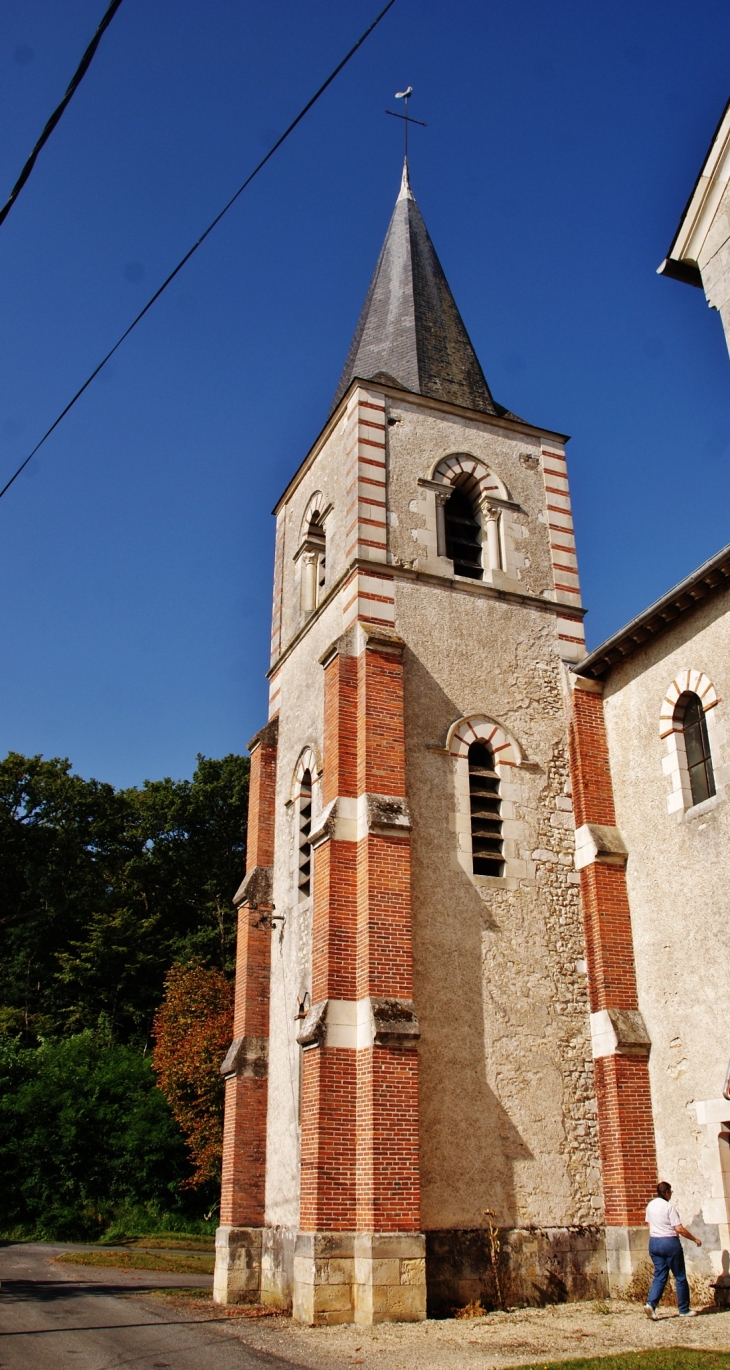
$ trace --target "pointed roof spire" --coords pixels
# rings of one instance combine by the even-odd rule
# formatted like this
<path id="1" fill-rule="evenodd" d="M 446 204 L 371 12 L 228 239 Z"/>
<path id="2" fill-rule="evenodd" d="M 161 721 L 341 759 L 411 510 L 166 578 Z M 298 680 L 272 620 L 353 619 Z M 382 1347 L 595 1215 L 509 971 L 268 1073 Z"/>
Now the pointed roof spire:
<path id="1" fill-rule="evenodd" d="M 502 417 L 510 413 L 494 401 L 412 192 L 407 159 L 404 164 L 400 191 L 337 389 L 333 410 L 355 378 L 385 380 L 413 392 Z"/>

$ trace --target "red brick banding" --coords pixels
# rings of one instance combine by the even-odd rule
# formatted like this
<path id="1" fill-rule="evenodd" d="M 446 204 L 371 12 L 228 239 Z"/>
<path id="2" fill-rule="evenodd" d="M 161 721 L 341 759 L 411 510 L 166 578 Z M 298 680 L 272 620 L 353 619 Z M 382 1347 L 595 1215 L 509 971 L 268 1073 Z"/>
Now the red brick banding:
<path id="1" fill-rule="evenodd" d="M 647 1057 L 615 1054 L 597 1058 L 594 1063 L 606 1225 L 637 1226 L 643 1223 L 645 1206 L 656 1185 L 656 1154 Z M 606 1009 L 639 1009 L 629 902 L 624 867 L 595 861 L 581 869 L 580 876 L 591 1013 Z M 577 686 L 573 692 L 569 743 L 576 827 L 589 823 L 614 827 L 616 820 L 602 695 Z"/>
<path id="2" fill-rule="evenodd" d="M 231 1076 L 226 1080 L 220 1221 L 222 1226 L 263 1226 L 264 1220 L 268 1079 L 264 1072 Z M 261 904 L 254 910 L 246 903 L 239 907 L 234 1012 L 234 1037 L 269 1038 L 270 932 L 268 926 L 254 926 L 272 906 Z M 247 873 L 258 867 L 271 868 L 273 864 L 276 769 L 276 726 L 273 722 L 252 743 L 247 850 Z"/>

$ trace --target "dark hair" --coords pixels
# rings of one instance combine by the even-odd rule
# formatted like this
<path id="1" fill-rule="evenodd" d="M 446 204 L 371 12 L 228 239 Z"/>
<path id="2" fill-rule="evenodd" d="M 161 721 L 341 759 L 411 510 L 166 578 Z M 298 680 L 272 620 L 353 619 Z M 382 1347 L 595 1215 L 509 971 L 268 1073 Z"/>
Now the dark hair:
<path id="1" fill-rule="evenodd" d="M 657 1184 L 656 1191 L 659 1197 L 667 1201 L 672 1191 L 671 1185 L 667 1181 L 662 1181 Z"/>

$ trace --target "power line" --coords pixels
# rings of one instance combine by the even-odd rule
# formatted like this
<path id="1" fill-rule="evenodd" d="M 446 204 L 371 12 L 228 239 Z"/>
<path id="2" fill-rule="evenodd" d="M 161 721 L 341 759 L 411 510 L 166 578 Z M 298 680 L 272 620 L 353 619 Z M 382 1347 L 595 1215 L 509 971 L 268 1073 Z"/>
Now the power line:
<path id="1" fill-rule="evenodd" d="M 388 0 L 387 4 L 296 117 L 173 270 L 69 402 L 23 462 L 0 491 L 0 500 L 51 434 L 61 422 L 105 365 L 217 225 L 247 187 L 311 109 L 394 4 L 396 0 Z"/>
<path id="2" fill-rule="evenodd" d="M 87 71 L 99 45 L 102 36 L 121 4 L 123 0 L 112 0 L 85 52 L 61 102 L 51 115 L 23 168 L 13 188 L 7 201 L 0 211 L 0 224 L 1 226 L 23 187 L 29 178 L 40 152 L 61 118 Z"/>

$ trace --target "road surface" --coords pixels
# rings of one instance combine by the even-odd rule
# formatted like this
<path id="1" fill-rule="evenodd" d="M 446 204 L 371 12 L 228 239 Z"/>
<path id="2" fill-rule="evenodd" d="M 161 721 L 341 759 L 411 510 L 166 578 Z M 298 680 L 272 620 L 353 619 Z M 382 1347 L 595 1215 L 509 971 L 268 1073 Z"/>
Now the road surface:
<path id="1" fill-rule="evenodd" d="M 139 1296 L 153 1287 L 200 1287 L 211 1282 L 210 1277 L 141 1271 L 122 1271 L 54 1264 L 53 1257 L 70 1248 L 62 1245 L 1 1242 L 0 1247 L 0 1370 L 113 1370 L 281 1370 L 299 1370 L 294 1363 L 250 1348 L 230 1333 L 212 1306 L 209 1321 L 193 1320 L 185 1312 Z"/>

